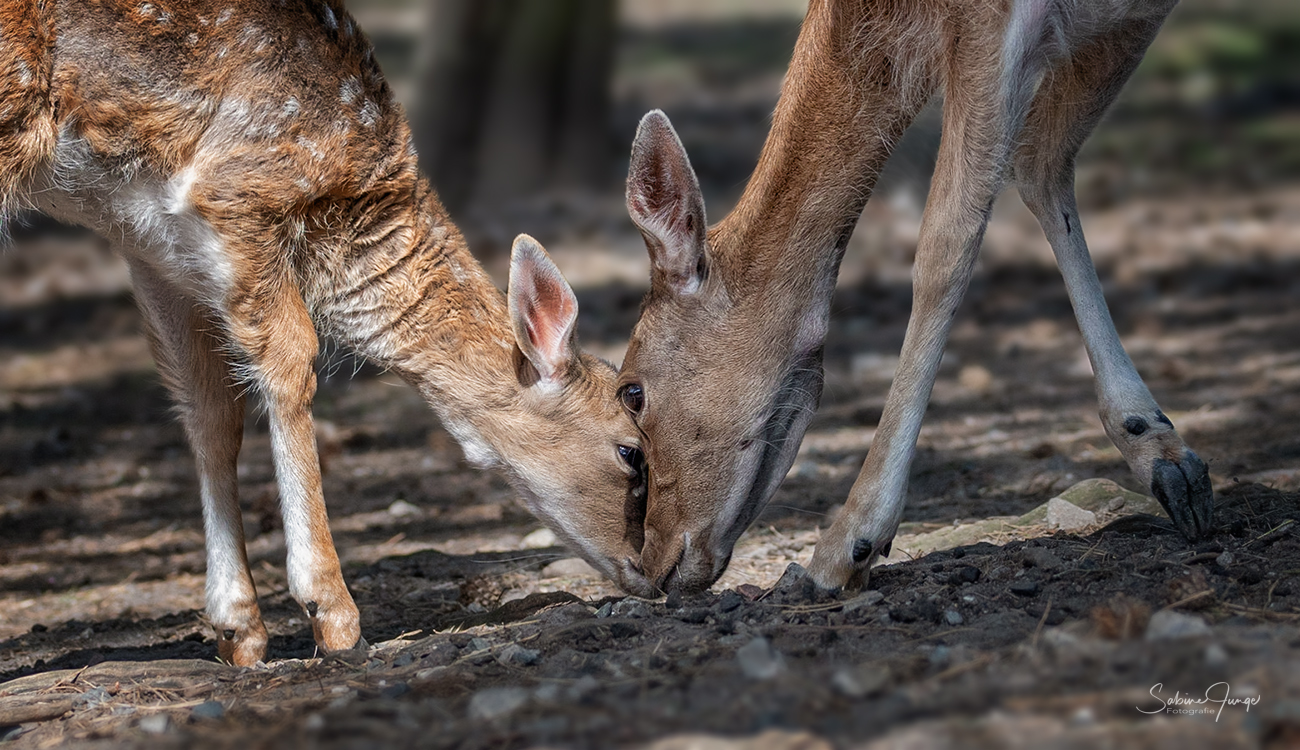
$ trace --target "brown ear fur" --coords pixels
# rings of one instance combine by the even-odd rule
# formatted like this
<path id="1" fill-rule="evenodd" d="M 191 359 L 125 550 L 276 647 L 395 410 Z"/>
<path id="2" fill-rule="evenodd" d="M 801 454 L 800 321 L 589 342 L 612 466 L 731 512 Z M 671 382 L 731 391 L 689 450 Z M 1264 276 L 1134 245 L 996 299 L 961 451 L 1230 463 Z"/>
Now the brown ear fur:
<path id="1" fill-rule="evenodd" d="M 652 263 L 652 281 L 657 287 L 664 286 L 677 293 L 691 293 L 697 290 L 705 272 L 706 219 L 703 198 L 698 181 L 684 148 L 666 115 L 657 109 L 643 116 L 634 140 L 626 189 L 626 201 L 629 214 L 643 234 Z"/>

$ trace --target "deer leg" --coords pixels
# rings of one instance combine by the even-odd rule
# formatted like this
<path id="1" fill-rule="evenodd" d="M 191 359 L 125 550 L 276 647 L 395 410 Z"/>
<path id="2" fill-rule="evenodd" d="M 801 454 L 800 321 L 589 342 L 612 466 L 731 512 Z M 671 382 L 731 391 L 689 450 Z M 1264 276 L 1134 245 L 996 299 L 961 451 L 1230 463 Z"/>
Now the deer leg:
<path id="1" fill-rule="evenodd" d="M 276 469 L 287 552 L 287 570 L 290 593 L 308 614 L 318 646 L 327 652 L 364 646 L 359 627 L 359 612 L 343 580 L 326 513 L 311 407 L 316 385 L 314 361 L 318 351 L 318 340 L 303 300 L 290 281 L 252 282 L 246 290 L 235 294 L 226 312 L 232 337 L 247 358 L 247 376 L 260 388 L 269 420 L 273 459 Z"/>
<path id="2" fill-rule="evenodd" d="M 1207 465 L 1186 446 L 1145 385 L 1123 347 L 1111 317 L 1080 224 L 1074 189 L 1074 161 L 1077 151 L 1138 63 L 1158 25 L 1136 24 L 1091 44 L 1054 72 L 1039 93 L 1026 124 L 1026 139 L 1015 158 L 1015 177 L 1023 200 L 1037 217 L 1051 245 L 1064 278 L 1096 380 L 1100 416 L 1106 432 L 1143 486 L 1149 487 L 1184 536 L 1192 541 L 1212 531 L 1214 503 Z"/>
<path id="3" fill-rule="evenodd" d="M 1003 169 L 1033 93 L 1040 66 L 1033 64 L 1032 45 L 1026 46 L 1014 34 L 1037 38 L 1033 27 L 1043 20 L 1012 17 L 1004 32 L 981 29 L 965 30 L 947 56 L 948 81 L 941 146 L 921 229 L 913 273 L 914 287 L 913 305 L 900 358 L 877 431 L 862 469 L 840 514 L 819 540 L 808 571 L 822 588 L 840 588 L 857 579 L 862 582 L 874 558 L 888 552 L 901 519 L 915 446 L 953 318 L 968 286 L 994 199 L 1004 184 Z"/>
<path id="4" fill-rule="evenodd" d="M 144 262 L 131 263 L 136 300 L 145 318 L 155 360 L 175 403 L 195 457 L 201 495 L 206 543 L 206 615 L 215 629 L 220 659 L 242 666 L 252 665 L 265 657 L 268 635 L 262 621 L 247 558 L 238 495 L 236 466 L 243 435 L 244 403 L 223 353 L 221 327 L 190 298 L 165 281 Z"/>

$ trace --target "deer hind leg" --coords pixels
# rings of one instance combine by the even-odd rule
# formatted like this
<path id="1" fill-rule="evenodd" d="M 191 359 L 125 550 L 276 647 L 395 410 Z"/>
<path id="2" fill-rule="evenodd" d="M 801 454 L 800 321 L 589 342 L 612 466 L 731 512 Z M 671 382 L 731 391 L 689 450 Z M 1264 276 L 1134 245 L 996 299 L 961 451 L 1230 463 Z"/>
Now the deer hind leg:
<path id="1" fill-rule="evenodd" d="M 246 360 L 246 377 L 261 391 L 269 422 L 273 459 L 276 469 L 287 552 L 287 569 L 290 593 L 308 614 L 318 646 L 328 652 L 364 646 L 359 625 L 359 612 L 343 580 L 326 513 L 311 407 L 316 385 L 314 365 L 319 343 L 303 299 L 289 277 L 289 269 L 272 269 L 267 275 L 283 277 L 251 279 L 234 294 L 225 312 L 229 332 Z"/>
<path id="2" fill-rule="evenodd" d="M 1023 44 L 1041 33 L 1046 4 L 1033 0 L 1018 3 L 1005 29 L 979 28 L 950 29 L 954 41 L 946 56 L 947 82 L 942 141 L 922 224 L 913 273 L 914 288 L 913 307 L 897 369 L 872 446 L 843 510 L 818 542 L 808 572 L 819 585 L 830 589 L 863 582 L 872 560 L 888 552 L 902 516 L 911 462 L 922 422 L 953 317 L 967 289 L 994 199 L 1004 185 L 1004 170 L 1042 67 L 1033 44 Z M 976 20 L 956 19 L 952 22 L 974 24 Z"/>
<path id="3" fill-rule="evenodd" d="M 1093 369 L 1103 427 L 1141 483 L 1149 488 L 1187 539 L 1194 540 L 1212 531 L 1214 503 L 1207 465 L 1184 444 L 1140 377 L 1122 345 L 1109 312 L 1080 224 L 1074 190 L 1074 162 L 1076 153 L 1139 62 L 1159 23 L 1135 22 L 1085 46 L 1049 75 L 1038 95 L 1026 124 L 1026 138 L 1015 159 L 1015 178 L 1023 200 L 1038 219 L 1058 260 Z"/>
<path id="4" fill-rule="evenodd" d="M 268 639 L 256 600 L 256 592 L 247 561 L 238 496 L 236 464 L 243 436 L 244 404 L 225 355 L 220 324 L 201 311 L 194 301 L 157 275 L 148 265 L 138 261 L 131 263 L 136 299 L 146 320 L 156 362 L 175 401 L 195 457 L 203 509 L 207 559 L 206 598 L 207 616 L 216 631 L 220 659 L 242 666 L 251 665 L 264 658 Z"/>

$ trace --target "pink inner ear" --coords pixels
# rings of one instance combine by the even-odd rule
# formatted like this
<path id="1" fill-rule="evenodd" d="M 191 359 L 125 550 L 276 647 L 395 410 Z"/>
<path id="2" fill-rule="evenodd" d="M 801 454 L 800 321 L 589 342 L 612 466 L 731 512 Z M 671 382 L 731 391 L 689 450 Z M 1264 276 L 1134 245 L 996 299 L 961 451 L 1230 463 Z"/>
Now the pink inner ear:
<path id="1" fill-rule="evenodd" d="M 535 267 L 529 269 L 532 289 L 523 302 L 526 327 L 530 342 L 540 355 L 553 364 L 558 364 L 566 354 L 565 349 L 567 343 L 565 335 L 568 321 L 573 317 L 572 301 L 561 286 L 548 274 L 538 272 Z"/>

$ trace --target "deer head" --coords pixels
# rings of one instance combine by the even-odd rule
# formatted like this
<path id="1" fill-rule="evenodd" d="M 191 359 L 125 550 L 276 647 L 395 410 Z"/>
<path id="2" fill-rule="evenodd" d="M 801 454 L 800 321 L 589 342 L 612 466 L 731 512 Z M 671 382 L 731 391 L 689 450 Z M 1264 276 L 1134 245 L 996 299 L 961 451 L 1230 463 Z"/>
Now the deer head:
<path id="1" fill-rule="evenodd" d="M 666 116 L 656 110 L 643 118 L 634 142 L 626 192 L 628 211 L 643 235 L 651 260 L 651 285 L 618 379 L 619 398 L 648 439 L 646 447 L 650 474 L 642 568 L 648 579 L 662 589 L 705 589 L 725 571 L 735 541 L 760 512 L 789 469 L 819 399 L 822 383 L 821 346 L 826 324 L 825 310 L 806 299 L 812 295 L 784 286 L 781 265 L 760 269 L 719 247 L 736 241 L 721 230 L 706 232 L 705 211 L 698 181 L 681 143 Z"/>
<path id="2" fill-rule="evenodd" d="M 615 398 L 616 369 L 607 362 L 579 350 L 576 339 L 577 300 L 571 288 L 539 243 L 522 234 L 512 248 L 508 298 L 518 389 L 500 403 L 482 405 L 482 411 L 470 417 L 479 434 L 458 434 L 469 458 L 481 464 L 501 463 L 529 510 L 554 531 L 572 549 L 628 592 L 649 597 L 656 593 L 639 572 L 646 491 L 646 471 L 639 434 Z"/>

